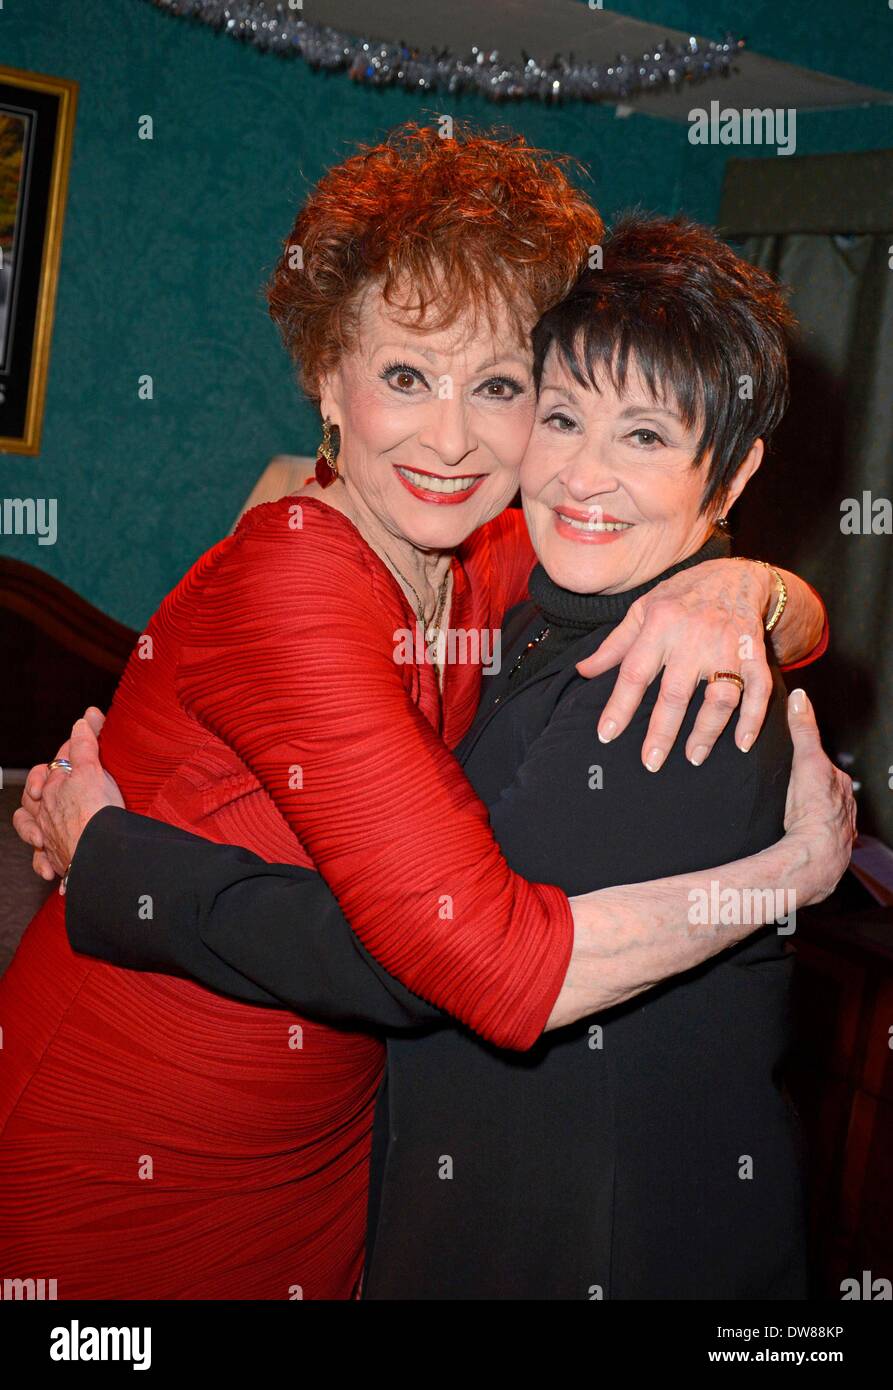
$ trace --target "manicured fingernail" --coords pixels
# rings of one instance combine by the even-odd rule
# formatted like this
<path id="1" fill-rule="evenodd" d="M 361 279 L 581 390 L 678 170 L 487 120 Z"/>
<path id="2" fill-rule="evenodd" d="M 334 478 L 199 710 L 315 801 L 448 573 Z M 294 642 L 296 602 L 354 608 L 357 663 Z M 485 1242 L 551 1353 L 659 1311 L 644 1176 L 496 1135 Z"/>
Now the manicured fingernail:
<path id="1" fill-rule="evenodd" d="M 703 763 L 707 756 L 709 751 L 707 745 L 697 745 L 689 759 L 693 766 L 699 766 Z"/>
<path id="2" fill-rule="evenodd" d="M 739 750 L 746 752 L 749 751 L 754 742 L 755 736 L 753 732 L 748 732 L 743 735 L 738 743 Z"/>
<path id="3" fill-rule="evenodd" d="M 805 710 L 806 694 L 802 688 L 799 688 L 790 693 L 790 705 L 794 713 L 799 714 Z"/>
<path id="4" fill-rule="evenodd" d="M 616 733 L 617 726 L 615 720 L 609 718 L 602 721 L 598 728 L 598 738 L 603 743 L 607 743 L 611 741 Z"/>
<path id="5" fill-rule="evenodd" d="M 653 748 L 649 753 L 646 759 L 646 766 L 649 771 L 656 772 L 661 766 L 664 760 L 664 754 L 662 750 L 658 748 Z"/>

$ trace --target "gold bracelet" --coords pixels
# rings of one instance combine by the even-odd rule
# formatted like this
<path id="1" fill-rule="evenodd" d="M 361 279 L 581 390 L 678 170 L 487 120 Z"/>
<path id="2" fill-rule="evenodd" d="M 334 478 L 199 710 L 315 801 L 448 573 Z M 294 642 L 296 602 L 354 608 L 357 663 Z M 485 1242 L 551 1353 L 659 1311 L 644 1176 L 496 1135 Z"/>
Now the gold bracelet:
<path id="1" fill-rule="evenodd" d="M 760 560 L 753 560 L 749 562 L 758 564 L 768 569 L 774 576 L 777 586 L 777 601 L 771 616 L 764 624 L 764 629 L 767 634 L 771 633 L 782 616 L 787 602 L 788 594 L 787 587 L 781 573 L 768 562 Z M 747 561 L 750 557 L 736 556 L 735 559 Z"/>

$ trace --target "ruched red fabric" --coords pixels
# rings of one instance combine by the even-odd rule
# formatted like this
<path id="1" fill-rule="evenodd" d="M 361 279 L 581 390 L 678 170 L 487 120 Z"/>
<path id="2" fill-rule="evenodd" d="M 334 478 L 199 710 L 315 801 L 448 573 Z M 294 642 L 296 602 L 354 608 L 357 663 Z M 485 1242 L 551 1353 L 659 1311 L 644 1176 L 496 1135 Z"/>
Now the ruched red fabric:
<path id="1" fill-rule="evenodd" d="M 416 621 L 398 586 L 349 521 L 322 502 L 292 497 L 252 509 L 231 536 L 207 552 L 163 602 L 132 655 L 101 734 L 101 755 L 132 809 L 273 860 L 320 868 L 367 947 L 409 986 L 502 1046 L 528 1047 L 541 1032 L 564 977 L 572 944 L 572 921 L 563 893 L 517 879 L 500 856 L 485 815 L 450 752 L 472 721 L 480 691 L 481 664 L 460 658 L 448 663 L 441 700 L 432 664 L 394 659 L 401 637 Z M 64 899 L 55 893 L 32 922 L 0 986 L 0 1277 L 56 1279 L 59 1298 L 184 1299 L 346 1299 L 354 1295 L 362 1265 L 371 1117 L 384 1059 L 379 1041 L 274 1010 L 241 1005 L 185 980 L 121 970 L 71 952 L 64 929 Z M 503 611 L 523 596 L 533 557 L 521 516 L 509 511 L 477 532 L 454 562 L 451 630 L 472 635 L 498 632 Z"/>

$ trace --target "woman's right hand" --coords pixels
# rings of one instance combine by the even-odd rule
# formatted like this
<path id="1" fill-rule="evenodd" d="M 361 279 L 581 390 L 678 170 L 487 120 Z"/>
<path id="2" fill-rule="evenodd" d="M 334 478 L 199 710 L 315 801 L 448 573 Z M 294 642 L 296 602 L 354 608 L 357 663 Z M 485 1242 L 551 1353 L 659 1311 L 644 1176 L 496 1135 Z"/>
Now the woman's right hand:
<path id="1" fill-rule="evenodd" d="M 803 689 L 791 693 L 788 703 L 788 718 L 794 746 L 794 755 L 785 813 L 786 839 L 799 845 L 803 854 L 803 866 L 798 875 L 798 907 L 822 901 L 833 891 L 848 866 L 856 833 L 856 809 L 851 778 L 832 764 L 823 749 L 812 705 Z"/>
<path id="2" fill-rule="evenodd" d="M 72 735 L 58 750 L 55 758 L 71 760 L 72 772 L 50 771 L 48 764 L 39 764 L 32 768 L 27 776 L 21 805 L 13 815 L 13 825 L 20 838 L 33 849 L 32 867 L 38 875 L 48 881 L 64 874 L 74 851 L 66 852 L 67 843 L 75 844 L 86 821 L 95 811 L 107 805 L 125 806 L 119 788 L 99 762 L 97 739 L 105 721 L 105 715 L 96 707 L 89 707 L 80 721 L 73 726 Z"/>

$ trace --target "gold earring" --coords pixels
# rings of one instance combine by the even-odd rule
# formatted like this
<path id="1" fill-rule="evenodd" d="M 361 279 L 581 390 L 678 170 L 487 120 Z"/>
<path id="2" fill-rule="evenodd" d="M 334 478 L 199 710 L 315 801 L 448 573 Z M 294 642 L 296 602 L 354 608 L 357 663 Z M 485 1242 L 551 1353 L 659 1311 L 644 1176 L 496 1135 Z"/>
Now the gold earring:
<path id="1" fill-rule="evenodd" d="M 315 468 L 315 478 L 320 487 L 324 489 L 331 485 L 340 476 L 337 464 L 337 459 L 340 442 L 340 433 L 337 426 L 333 427 L 327 415 L 323 423 L 323 438 L 318 450 Z"/>

